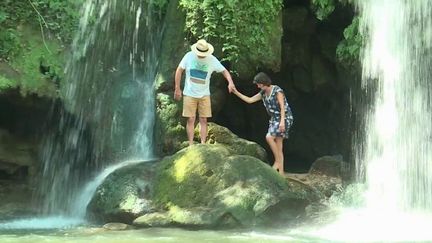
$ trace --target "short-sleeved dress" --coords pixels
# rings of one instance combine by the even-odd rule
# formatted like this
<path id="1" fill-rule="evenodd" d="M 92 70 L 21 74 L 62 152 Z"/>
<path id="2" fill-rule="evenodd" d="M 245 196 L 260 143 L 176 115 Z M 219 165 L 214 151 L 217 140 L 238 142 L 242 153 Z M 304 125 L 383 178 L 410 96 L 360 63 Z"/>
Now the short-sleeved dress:
<path id="1" fill-rule="evenodd" d="M 279 132 L 280 116 L 281 116 L 280 112 L 280 108 L 279 104 L 277 100 L 277 93 L 284 93 L 280 87 L 276 85 L 272 85 L 272 89 L 269 96 L 266 96 L 264 90 L 260 91 L 262 98 L 263 103 L 270 117 L 269 123 L 269 127 L 266 136 L 281 137 L 287 139 L 289 135 L 289 130 L 293 122 L 293 116 L 285 95 L 284 94 L 285 121 L 285 132 Z"/>

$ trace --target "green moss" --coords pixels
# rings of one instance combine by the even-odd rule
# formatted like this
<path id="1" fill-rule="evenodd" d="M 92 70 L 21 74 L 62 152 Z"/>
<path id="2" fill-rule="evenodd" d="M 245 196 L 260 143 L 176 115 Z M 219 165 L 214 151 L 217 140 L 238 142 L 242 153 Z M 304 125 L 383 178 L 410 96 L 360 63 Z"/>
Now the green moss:
<path id="1" fill-rule="evenodd" d="M 181 123 L 181 104 L 173 100 L 172 95 L 161 93 L 157 93 L 157 115 L 156 130 L 155 134 L 158 147 L 161 151 L 158 152 L 161 154 L 171 154 L 178 150 L 180 146 L 180 143 L 186 139 L 186 134 L 185 127 Z"/>
<path id="2" fill-rule="evenodd" d="M 17 82 L 14 80 L 9 79 L 1 75 L 0 76 L 0 93 L 3 90 L 16 87 L 17 86 Z"/>
<path id="3" fill-rule="evenodd" d="M 201 149 L 203 145 L 197 145 L 184 149 L 173 156 L 165 159 L 161 162 L 158 175 L 156 176 L 157 180 L 155 192 L 156 202 L 160 205 L 165 205 L 171 203 L 180 207 L 202 206 L 208 202 L 213 195 L 210 192 L 220 189 L 224 185 L 218 182 L 220 178 L 213 176 L 216 172 L 210 169 L 229 155 L 229 151 L 221 146 L 211 146 L 205 149 Z"/>
<path id="4" fill-rule="evenodd" d="M 21 94 L 24 95 L 31 94 L 35 94 L 42 96 L 55 97 L 58 86 L 57 88 L 56 80 L 61 79 L 64 60 L 60 44 L 55 41 L 49 40 L 44 41 L 40 35 L 40 33 L 27 29 L 22 32 L 23 36 L 23 47 L 19 55 L 14 58 L 10 63 L 11 66 L 21 74 L 20 80 L 18 82 Z M 45 73 L 41 73 L 41 66 L 47 69 Z"/>
<path id="5" fill-rule="evenodd" d="M 56 96 L 59 83 L 62 77 L 63 69 L 63 57 L 62 53 L 64 48 L 63 44 L 66 45 L 70 42 L 78 26 L 79 14 L 79 10 L 84 0 L 48 0 L 26 1 L 4 0 L 0 4 L 0 59 L 4 60 L 18 72 L 20 77 L 15 80 L 11 80 L 20 91 L 22 95 L 33 94 L 51 97 Z M 0 90 L 6 87 L 1 86 Z"/>
<path id="6" fill-rule="evenodd" d="M 360 19 L 357 15 L 353 20 L 351 24 L 344 30 L 344 40 L 341 41 L 337 47 L 336 53 L 338 60 L 344 67 L 348 68 L 358 66 L 360 58 L 360 53 L 363 43 L 364 39 L 359 30 L 359 23 Z"/>

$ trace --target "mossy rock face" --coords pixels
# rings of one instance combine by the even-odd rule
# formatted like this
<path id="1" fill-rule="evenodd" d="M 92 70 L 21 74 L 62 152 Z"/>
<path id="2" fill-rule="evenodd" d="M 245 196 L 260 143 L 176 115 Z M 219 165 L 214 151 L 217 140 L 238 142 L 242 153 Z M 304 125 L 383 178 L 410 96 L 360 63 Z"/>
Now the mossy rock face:
<path id="1" fill-rule="evenodd" d="M 64 62 L 64 48 L 58 40 L 48 38 L 44 40 L 39 32 L 28 26 L 18 26 L 17 28 L 21 36 L 23 46 L 18 54 L 5 64 L 2 64 L 3 68 L 0 68 L 0 93 L 4 90 L 12 88 L 19 88 L 20 92 L 23 96 L 30 94 L 35 94 L 41 97 L 57 97 L 57 91 L 59 88 Z M 17 73 L 11 75 L 11 71 L 5 70 L 6 65 L 10 67 Z"/>
<path id="2" fill-rule="evenodd" d="M 167 6 L 167 11 L 165 21 L 165 30 L 161 45 L 162 46 L 159 57 L 159 67 L 155 82 L 155 87 L 158 92 L 165 92 L 169 91 L 173 92 L 174 86 L 174 79 L 175 71 L 183 56 L 190 50 L 189 44 L 185 42 L 186 34 L 184 30 L 185 22 L 185 13 L 179 9 L 179 0 L 170 0 Z"/>
<path id="3" fill-rule="evenodd" d="M 182 109 L 181 102 L 176 102 L 171 95 L 163 93 L 158 93 L 156 99 L 157 103 L 156 108 L 156 114 L 155 141 L 157 145 L 158 153 L 164 155 L 168 154 L 172 154 L 180 149 L 183 141 L 187 139 L 185 127 L 182 123 L 182 119 L 181 115 Z"/>

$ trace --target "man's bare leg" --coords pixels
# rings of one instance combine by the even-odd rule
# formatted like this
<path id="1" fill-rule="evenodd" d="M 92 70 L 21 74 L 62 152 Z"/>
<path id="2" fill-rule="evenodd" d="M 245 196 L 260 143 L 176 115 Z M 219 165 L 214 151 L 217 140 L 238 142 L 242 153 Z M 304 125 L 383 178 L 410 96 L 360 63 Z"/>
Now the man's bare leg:
<path id="1" fill-rule="evenodd" d="M 195 117 L 188 117 L 187 122 L 186 128 L 188 139 L 189 145 L 193 145 L 194 132 L 195 124 Z"/>
<path id="2" fill-rule="evenodd" d="M 205 117 L 201 117 L 199 118 L 200 128 L 200 132 L 201 144 L 205 144 L 207 136 L 207 118 Z"/>

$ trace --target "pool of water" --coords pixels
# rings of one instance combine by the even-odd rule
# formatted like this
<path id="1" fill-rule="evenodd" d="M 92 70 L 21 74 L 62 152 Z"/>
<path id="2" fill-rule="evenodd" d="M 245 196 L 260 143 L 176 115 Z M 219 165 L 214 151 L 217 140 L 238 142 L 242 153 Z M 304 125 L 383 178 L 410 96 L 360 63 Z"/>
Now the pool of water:
<path id="1" fill-rule="evenodd" d="M 335 211 L 323 212 L 315 219 L 296 226 L 280 225 L 273 227 L 238 229 L 212 230 L 176 228 L 151 228 L 120 230 L 109 230 L 100 226 L 90 225 L 85 221 L 78 219 L 59 217 L 38 218 L 22 219 L 5 222 L 0 222 L 0 243 L 36 243 L 40 242 L 53 243 L 78 243 L 82 242 L 103 243 L 115 243 L 156 242 L 174 242 L 178 243 L 185 242 L 189 243 L 200 242 L 294 242 L 298 243 L 307 242 L 331 243 L 400 242 L 432 242 L 432 232 L 429 228 L 432 224 L 432 215 L 426 212 L 412 213 L 397 213 L 392 211 L 363 209 L 345 209 L 341 211 Z"/>
<path id="2" fill-rule="evenodd" d="M 258 229 L 254 230 L 191 230 L 175 228 L 153 228 L 119 231 L 109 231 L 99 228 L 86 227 L 64 230 L 4 230 L 0 231 L 0 242 L 5 243 L 35 243 L 39 242 L 56 243 L 56 242 L 69 243 L 89 242 L 96 243 L 114 243 L 163 242 L 186 242 L 190 243 L 199 242 L 280 242 L 323 242 L 322 240 L 295 236 L 281 230 L 262 230 Z"/>

